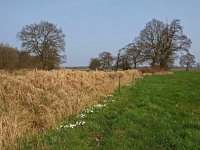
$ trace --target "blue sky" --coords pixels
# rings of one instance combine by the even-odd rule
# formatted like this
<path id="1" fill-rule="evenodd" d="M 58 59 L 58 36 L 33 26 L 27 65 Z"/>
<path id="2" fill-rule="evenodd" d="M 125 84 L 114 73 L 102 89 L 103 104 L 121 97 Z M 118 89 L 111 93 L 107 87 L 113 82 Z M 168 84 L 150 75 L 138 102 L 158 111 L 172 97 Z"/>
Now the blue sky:
<path id="1" fill-rule="evenodd" d="M 198 62 L 200 62 L 200 0 L 124 0 L 50 0 L 0 0 L 0 42 L 8 43 L 12 46 L 20 48 L 20 41 L 16 39 L 16 34 L 21 30 L 23 26 L 34 23 L 38 23 L 43 20 L 51 22 L 62 28 L 66 36 L 66 49 L 67 61 L 66 66 L 77 66 L 88 65 L 89 59 L 92 57 L 96 57 L 101 51 L 109 51 L 115 55 L 116 55 L 118 50 L 130 42 L 139 35 L 140 30 L 144 28 L 145 24 L 155 18 L 163 21 L 170 20 L 177 18 L 181 20 L 181 25 L 184 26 L 184 32 L 192 41 L 191 53 L 195 55 Z"/>

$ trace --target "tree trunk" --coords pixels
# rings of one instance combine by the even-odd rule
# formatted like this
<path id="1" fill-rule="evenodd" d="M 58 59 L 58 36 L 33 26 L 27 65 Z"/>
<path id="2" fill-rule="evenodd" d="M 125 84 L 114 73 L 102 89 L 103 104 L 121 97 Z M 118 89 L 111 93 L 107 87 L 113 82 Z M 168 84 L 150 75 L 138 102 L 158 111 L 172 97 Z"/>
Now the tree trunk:
<path id="1" fill-rule="evenodd" d="M 138 68 L 137 67 L 137 63 L 134 63 L 134 69 Z"/>
<path id="2" fill-rule="evenodd" d="M 187 72 L 189 70 L 189 66 L 187 64 L 186 69 Z"/>
<path id="3" fill-rule="evenodd" d="M 160 64 L 160 68 L 167 69 L 168 71 L 169 68 L 167 62 L 168 61 L 163 60 L 165 61 L 161 61 Z"/>
<path id="4" fill-rule="evenodd" d="M 150 63 L 151 67 L 155 67 L 155 62 L 157 61 L 153 60 L 152 59 L 151 65 Z"/>
<path id="5" fill-rule="evenodd" d="M 117 60 L 116 70 L 120 69 L 119 68 L 119 63 L 120 53 L 118 53 Z"/>

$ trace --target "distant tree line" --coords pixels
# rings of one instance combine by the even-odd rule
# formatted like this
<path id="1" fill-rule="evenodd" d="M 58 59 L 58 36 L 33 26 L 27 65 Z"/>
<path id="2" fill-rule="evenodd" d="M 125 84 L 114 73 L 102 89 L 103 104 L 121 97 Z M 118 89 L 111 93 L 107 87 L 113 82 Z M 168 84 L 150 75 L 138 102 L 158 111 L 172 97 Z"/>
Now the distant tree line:
<path id="1" fill-rule="evenodd" d="M 0 69 L 14 69 L 31 68 L 36 67 L 37 61 L 37 57 L 31 56 L 28 52 L 22 51 L 20 51 L 16 48 L 14 48 L 6 44 L 1 43 L 0 46 Z"/>
<path id="2" fill-rule="evenodd" d="M 158 66 L 161 68 L 168 69 L 174 64 L 174 62 L 178 57 L 178 52 L 186 53 L 180 58 L 180 65 L 185 66 L 187 70 L 194 65 L 195 61 L 194 55 L 190 54 L 189 49 L 191 46 L 191 41 L 183 32 L 183 28 L 180 23 L 181 20 L 175 19 L 170 22 L 164 22 L 156 19 L 152 19 L 151 21 L 147 23 L 143 29 L 140 32 L 139 36 L 135 38 L 132 42 L 126 45 L 118 51 L 117 57 L 107 51 L 104 51 L 97 56 L 99 57 L 91 58 L 89 68 L 93 70 L 112 69 L 116 70 L 121 69 L 126 70 L 132 68 L 136 68 L 140 65 L 144 64 L 148 64 L 153 67 Z M 43 21 L 37 24 L 36 23 L 24 26 L 21 30 L 17 35 L 18 38 L 21 42 L 21 46 L 24 51 L 16 49 L 7 44 L 0 44 L 0 69 L 5 69 L 38 68 L 46 70 L 50 70 L 59 67 L 59 65 L 65 61 L 65 54 L 64 56 L 65 48 L 65 36 L 61 28 L 59 28 L 55 25 L 46 21 Z M 195 65 L 199 68 L 199 62 Z"/>
<path id="3" fill-rule="evenodd" d="M 91 58 L 89 67 L 92 69 L 121 69 L 126 70 L 132 68 L 136 68 L 140 65 L 144 64 L 148 64 L 152 67 L 158 66 L 164 69 L 169 69 L 174 63 L 174 62 L 178 57 L 177 52 L 183 52 L 188 53 L 185 55 L 193 55 L 189 53 L 189 49 L 191 46 L 191 41 L 183 32 L 183 28 L 180 23 L 180 20 L 176 19 L 173 20 L 169 23 L 165 23 L 157 19 L 153 19 L 145 25 L 144 29 L 141 30 L 139 36 L 134 39 L 134 41 L 128 44 L 119 50 L 117 56 L 113 56 L 110 52 L 105 52 L 100 53 L 98 58 Z M 189 59 L 195 59 L 195 56 Z M 190 68 L 192 64 L 188 65 Z"/>

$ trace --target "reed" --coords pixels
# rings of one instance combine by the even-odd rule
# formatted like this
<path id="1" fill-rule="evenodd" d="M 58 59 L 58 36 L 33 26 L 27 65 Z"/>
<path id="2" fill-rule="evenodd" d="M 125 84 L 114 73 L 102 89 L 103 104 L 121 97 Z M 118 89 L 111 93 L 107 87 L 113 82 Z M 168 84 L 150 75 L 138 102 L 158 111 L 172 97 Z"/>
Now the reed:
<path id="1" fill-rule="evenodd" d="M 64 70 L 42 71 L 24 71 L 26 70 L 13 73 L 9 73 L 4 71 L 0 71 L 0 149 L 4 148 L 8 145 L 12 143 L 18 138 L 25 135 L 33 135 L 44 130 L 53 128 L 60 122 L 72 115 L 76 114 L 86 107 L 94 104 L 103 96 L 112 92 L 119 87 L 119 76 L 121 81 L 121 86 L 129 83 L 135 79 L 141 76 L 141 74 L 138 70 L 134 70 L 113 72 L 91 71 L 92 72 Z"/>

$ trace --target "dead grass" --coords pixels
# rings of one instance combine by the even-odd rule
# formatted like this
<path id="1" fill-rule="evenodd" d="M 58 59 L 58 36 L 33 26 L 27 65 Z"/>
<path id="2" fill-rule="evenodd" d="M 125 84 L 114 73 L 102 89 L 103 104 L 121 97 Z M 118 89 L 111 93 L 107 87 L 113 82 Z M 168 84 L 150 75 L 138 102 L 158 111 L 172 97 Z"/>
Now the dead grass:
<path id="1" fill-rule="evenodd" d="M 143 73 L 141 74 L 152 74 L 150 75 L 155 74 L 159 74 L 157 73 L 162 74 L 164 74 L 170 72 L 169 69 L 164 69 L 158 66 L 155 66 L 153 67 L 142 68 L 138 70 L 141 72 Z"/>
<path id="2" fill-rule="evenodd" d="M 141 73 L 139 71 L 135 70 L 116 72 L 85 72 L 81 71 L 59 70 L 52 71 L 20 71 L 11 73 L 0 71 L 0 142 L 0 150 L 11 144 L 19 137 L 23 135 L 32 135 L 50 128 L 54 128 L 57 123 L 72 115 L 76 114 L 85 107 L 94 104 L 102 96 L 113 92 L 118 87 L 119 75 L 121 78 L 121 86 L 129 83 L 136 78 L 140 77 Z"/>

